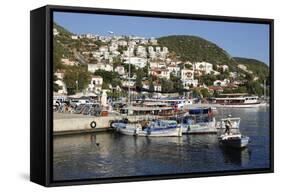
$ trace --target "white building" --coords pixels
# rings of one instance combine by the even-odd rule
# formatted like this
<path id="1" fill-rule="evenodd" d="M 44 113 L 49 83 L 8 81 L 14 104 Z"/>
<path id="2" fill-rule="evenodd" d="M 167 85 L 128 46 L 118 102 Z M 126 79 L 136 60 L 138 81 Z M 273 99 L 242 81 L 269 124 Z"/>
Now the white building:
<path id="1" fill-rule="evenodd" d="M 212 70 L 213 72 L 213 64 L 206 62 L 198 62 L 194 64 L 195 70 L 202 71 L 206 73 L 206 74 L 210 74 L 211 72 Z"/>
<path id="2" fill-rule="evenodd" d="M 153 46 L 149 46 L 148 49 L 149 54 L 150 53 L 155 51 L 154 50 Z"/>
<path id="3" fill-rule="evenodd" d="M 106 46 L 101 46 L 99 49 L 100 52 L 108 52 L 108 47 Z"/>
<path id="4" fill-rule="evenodd" d="M 245 71 L 247 71 L 247 67 L 245 65 L 241 64 L 239 64 L 238 67 L 239 68 Z"/>
<path id="5" fill-rule="evenodd" d="M 151 69 L 149 72 L 149 74 L 153 75 L 151 76 L 157 76 L 155 77 L 170 79 L 170 75 L 169 70 L 164 68 L 165 69 L 159 68 L 153 68 L 155 69 Z"/>
<path id="6" fill-rule="evenodd" d="M 99 63 L 97 64 L 88 64 L 88 71 L 93 73 L 98 70 L 101 69 L 101 70 L 110 71 L 108 72 L 113 71 L 113 69 L 112 65 L 108 64 L 105 64 Z"/>
<path id="7" fill-rule="evenodd" d="M 149 56 L 151 59 L 156 59 L 157 57 L 157 56 L 156 52 L 151 52 L 150 51 Z"/>
<path id="8" fill-rule="evenodd" d="M 166 68 L 166 64 L 163 62 L 150 62 L 150 68 Z"/>
<path id="9" fill-rule="evenodd" d="M 61 58 L 61 61 L 63 65 L 74 66 L 72 65 L 77 65 L 78 63 L 78 62 L 70 60 L 67 58 Z"/>
<path id="10" fill-rule="evenodd" d="M 125 70 L 123 66 L 121 65 L 117 65 L 119 66 L 115 66 L 117 67 L 113 70 L 116 72 L 120 75 L 124 75 L 125 74 Z"/>
<path id="11" fill-rule="evenodd" d="M 235 79 L 235 78 L 239 77 L 238 76 L 237 72 L 230 72 L 230 77 Z"/>
<path id="12" fill-rule="evenodd" d="M 109 42 L 111 38 L 112 37 L 106 36 L 99 36 L 97 37 L 100 41 L 105 42 Z"/>
<path id="13" fill-rule="evenodd" d="M 111 54 L 116 57 L 116 56 L 120 55 L 120 52 L 118 51 L 112 51 Z"/>
<path id="14" fill-rule="evenodd" d="M 244 71 L 251 74 L 254 73 L 246 68 L 248 67 L 242 64 L 239 64 L 238 67 Z"/>
<path id="15" fill-rule="evenodd" d="M 162 92 L 160 91 L 162 91 L 162 87 L 160 83 L 154 82 L 153 83 L 154 91 Z"/>
<path id="16" fill-rule="evenodd" d="M 123 59 L 125 60 L 124 63 L 128 64 L 130 63 L 136 67 L 139 68 L 143 68 L 145 67 L 147 63 L 147 59 L 139 57 L 127 57 Z"/>
<path id="17" fill-rule="evenodd" d="M 218 65 L 218 67 L 220 70 L 221 68 L 224 73 L 226 71 L 230 69 L 229 68 L 227 65 Z"/>
<path id="18" fill-rule="evenodd" d="M 157 46 L 155 49 L 156 53 L 160 53 L 161 51 L 161 47 Z"/>
<path id="19" fill-rule="evenodd" d="M 60 87 L 60 88 L 57 93 L 62 94 L 67 94 L 67 90 L 66 85 L 63 80 L 64 76 L 64 73 L 62 72 L 56 72 L 54 75 L 59 79 L 54 82 Z"/>
<path id="20" fill-rule="evenodd" d="M 59 35 L 59 33 L 56 28 L 53 28 L 53 34 L 54 36 Z"/>
<path id="21" fill-rule="evenodd" d="M 146 39 L 141 39 L 140 42 L 140 44 L 147 44 L 148 42 L 148 40 Z"/>
<path id="22" fill-rule="evenodd" d="M 182 69 L 181 72 L 181 79 L 182 81 L 187 80 L 193 80 L 194 78 L 194 70 L 186 69 Z"/>
<path id="23" fill-rule="evenodd" d="M 216 86 L 225 86 L 231 82 L 227 79 L 223 79 L 225 80 L 218 80 L 214 81 L 213 85 Z"/>
<path id="24" fill-rule="evenodd" d="M 116 43 L 120 46 L 124 46 L 122 47 L 127 46 L 127 41 L 123 40 L 120 40 Z"/>
<path id="25" fill-rule="evenodd" d="M 219 75 L 221 73 L 219 72 L 214 70 L 212 71 L 214 75 Z"/>
<path id="26" fill-rule="evenodd" d="M 163 52 L 161 52 L 157 55 L 159 55 L 159 59 L 164 60 L 166 59 L 167 55 L 167 53 Z"/>
<path id="27" fill-rule="evenodd" d="M 101 93 L 102 90 L 103 78 L 99 76 L 92 76 L 90 83 L 88 86 L 88 91 L 97 93 Z"/>
<path id="28" fill-rule="evenodd" d="M 127 49 L 128 50 L 123 51 L 123 55 L 125 58 L 131 56 L 129 57 L 134 57 L 134 48 L 131 47 Z"/>
<path id="29" fill-rule="evenodd" d="M 132 48 L 136 46 L 137 43 L 134 41 L 131 40 L 128 42 L 128 46 Z"/>
<path id="30" fill-rule="evenodd" d="M 153 91 L 156 91 L 161 92 L 162 91 L 162 87 L 160 83 L 154 82 L 153 83 Z M 143 87 L 141 88 L 148 90 L 149 90 L 149 82 L 148 81 L 144 81 L 143 83 Z"/>
<path id="31" fill-rule="evenodd" d="M 78 36 L 76 35 L 71 35 L 71 39 L 76 40 L 78 39 Z"/>
<path id="32" fill-rule="evenodd" d="M 92 34 L 88 33 L 88 35 L 87 33 L 85 37 L 89 39 L 93 39 L 97 37 L 96 36 Z"/>
<path id="33" fill-rule="evenodd" d="M 169 52 L 167 47 L 163 47 L 163 51 L 161 52 L 165 53 L 168 53 Z"/>
<path id="34" fill-rule="evenodd" d="M 147 55 L 146 48 L 143 46 L 138 46 L 137 49 L 136 54 L 137 52 L 137 55 L 141 57 L 145 57 Z"/>
<path id="35" fill-rule="evenodd" d="M 174 75 L 179 75 L 180 73 L 180 67 L 176 66 L 178 65 L 172 64 L 168 66 L 167 69 L 168 69 L 170 74 L 172 73 Z"/>
<path id="36" fill-rule="evenodd" d="M 109 52 L 103 52 L 103 58 L 107 60 L 107 58 L 108 60 L 110 55 Z"/>
<path id="37" fill-rule="evenodd" d="M 149 82 L 147 81 L 148 82 L 144 81 L 143 84 L 142 88 L 145 89 L 147 89 L 148 91 L 149 87 Z"/>
<path id="38" fill-rule="evenodd" d="M 118 44 L 114 42 L 110 45 L 109 50 L 110 52 L 117 51 L 118 47 Z"/>
<path id="39" fill-rule="evenodd" d="M 184 89 L 188 89 L 187 90 L 191 87 L 194 86 L 192 87 L 197 87 L 198 85 L 198 80 L 196 79 L 184 79 L 186 80 L 182 80 Z"/>
<path id="40" fill-rule="evenodd" d="M 194 73 L 195 73 L 193 69 L 182 69 L 181 72 L 181 79 L 184 89 L 188 89 L 187 90 L 192 87 L 197 87 L 198 85 L 198 80 L 196 79 L 194 79 Z"/>
<path id="41" fill-rule="evenodd" d="M 130 87 L 134 87 L 135 85 L 135 81 L 131 81 L 129 82 L 128 80 L 124 80 L 123 82 L 122 80 L 122 86 L 125 87 L 129 87 L 130 84 Z"/>
<path id="42" fill-rule="evenodd" d="M 157 43 L 157 40 L 156 39 L 152 37 L 152 38 L 149 39 L 149 43 L 153 44 L 154 45 L 158 44 Z"/>

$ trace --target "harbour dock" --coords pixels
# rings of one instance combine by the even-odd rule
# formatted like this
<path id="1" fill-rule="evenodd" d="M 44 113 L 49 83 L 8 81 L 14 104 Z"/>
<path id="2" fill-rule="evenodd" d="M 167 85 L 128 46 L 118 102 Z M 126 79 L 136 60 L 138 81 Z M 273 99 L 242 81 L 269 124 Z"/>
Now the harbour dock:
<path id="1" fill-rule="evenodd" d="M 54 136 L 55 135 L 63 135 L 67 134 L 84 133 L 94 132 L 107 131 L 111 131 L 112 129 L 110 126 L 111 121 L 120 120 L 124 117 L 122 116 L 99 116 L 101 117 L 83 115 L 81 114 L 70 114 L 60 113 L 54 112 L 53 129 Z M 150 117 L 146 115 L 140 116 L 142 115 L 137 115 L 139 116 L 128 116 L 128 120 L 133 121 L 135 121 L 143 119 L 147 119 Z"/>

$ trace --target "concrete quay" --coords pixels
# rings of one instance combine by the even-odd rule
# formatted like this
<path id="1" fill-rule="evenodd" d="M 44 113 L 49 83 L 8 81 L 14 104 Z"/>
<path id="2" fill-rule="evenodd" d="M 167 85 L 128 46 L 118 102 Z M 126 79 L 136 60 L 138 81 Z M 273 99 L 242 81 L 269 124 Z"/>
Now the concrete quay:
<path id="1" fill-rule="evenodd" d="M 120 120 L 124 117 L 120 116 L 110 116 L 100 117 L 90 116 L 78 114 L 70 114 L 60 113 L 54 112 L 53 129 L 54 136 L 55 135 L 62 135 L 66 134 L 83 133 L 95 132 L 104 131 L 108 131 L 112 130 L 110 127 L 110 123 L 115 120 Z M 146 116 L 130 116 L 127 118 L 131 121 L 135 121 L 143 119 L 147 119 L 150 117 Z M 91 125 L 92 122 L 92 127 Z"/>

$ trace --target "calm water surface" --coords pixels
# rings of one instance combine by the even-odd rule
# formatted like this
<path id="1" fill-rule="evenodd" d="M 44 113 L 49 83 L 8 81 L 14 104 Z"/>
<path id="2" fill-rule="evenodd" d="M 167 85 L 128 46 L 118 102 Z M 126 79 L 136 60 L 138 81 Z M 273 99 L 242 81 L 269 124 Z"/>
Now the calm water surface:
<path id="1" fill-rule="evenodd" d="M 250 137 L 251 142 L 245 150 L 226 150 L 220 147 L 217 140 L 217 135 L 184 135 L 180 137 L 151 138 L 126 136 L 115 133 L 99 133 L 65 136 L 58 136 L 54 137 L 54 141 L 53 170 L 54 180 L 59 180 L 82 179 L 133 176 L 169 174 L 231 170 L 239 170 L 257 168 L 269 168 L 269 108 L 254 108 L 252 109 L 229 109 L 219 110 L 218 119 L 223 116 L 230 114 L 234 117 L 242 117 L 240 126 L 241 132 Z"/>

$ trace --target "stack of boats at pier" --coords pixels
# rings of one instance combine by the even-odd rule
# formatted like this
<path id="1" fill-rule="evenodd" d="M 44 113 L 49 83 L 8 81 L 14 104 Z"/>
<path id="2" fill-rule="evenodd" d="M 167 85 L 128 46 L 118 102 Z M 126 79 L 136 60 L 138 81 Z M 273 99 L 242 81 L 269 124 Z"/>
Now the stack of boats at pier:
<path id="1" fill-rule="evenodd" d="M 217 122 L 215 117 L 216 109 L 214 108 L 196 108 L 194 109 L 189 109 L 186 113 L 179 115 L 172 116 L 164 119 L 163 118 L 129 121 L 127 117 L 122 120 L 115 121 L 111 123 L 112 128 L 117 132 L 126 135 L 136 136 L 159 137 L 167 137 L 176 136 L 180 137 L 184 134 L 203 134 L 209 133 L 218 134 L 218 139 L 221 145 L 228 147 L 242 148 L 247 146 L 249 139 L 249 137 L 242 136 L 239 129 L 240 123 L 240 118 L 233 118 L 229 117 L 221 120 Z M 231 127 L 231 131 L 227 133 L 225 130 L 229 121 Z"/>

